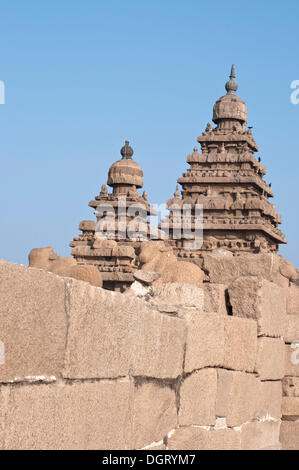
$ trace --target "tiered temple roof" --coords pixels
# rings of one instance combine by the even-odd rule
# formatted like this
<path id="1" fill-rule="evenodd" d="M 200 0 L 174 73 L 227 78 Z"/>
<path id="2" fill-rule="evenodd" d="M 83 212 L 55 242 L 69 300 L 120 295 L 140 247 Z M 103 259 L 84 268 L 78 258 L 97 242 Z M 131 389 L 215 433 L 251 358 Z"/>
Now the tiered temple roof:
<path id="1" fill-rule="evenodd" d="M 197 140 L 201 146 L 202 154 L 196 146 L 193 151 L 187 158 L 187 163 L 191 166 L 178 181 L 182 188 L 182 197 L 177 189 L 174 198 L 168 201 L 169 208 L 174 204 L 181 207 L 185 204 L 191 204 L 191 228 L 195 229 L 195 204 L 203 204 L 203 243 L 198 252 L 222 248 L 229 250 L 235 253 L 244 252 L 277 251 L 279 243 L 286 243 L 283 233 L 279 230 L 278 226 L 281 222 L 281 217 L 276 211 L 275 206 L 269 202 L 269 198 L 274 197 L 270 186 L 263 180 L 266 170 L 260 159 L 256 159 L 254 155 L 258 150 L 252 134 L 252 128 L 246 128 L 247 118 L 247 108 L 245 103 L 235 94 L 238 88 L 235 78 L 234 66 L 232 66 L 230 78 L 225 86 L 227 93 L 216 101 L 213 110 L 213 121 L 217 126 L 213 128 L 209 122 L 205 131 Z M 177 225 L 176 219 L 178 212 L 173 211 L 161 225 L 162 230 L 169 226 L 170 237 L 174 238 L 174 230 Z M 174 241 L 178 256 L 190 257 L 186 249 L 188 241 L 183 235 L 181 239 Z"/>
<path id="2" fill-rule="evenodd" d="M 133 282 L 133 274 L 137 267 L 137 257 L 141 242 L 150 238 L 158 238 L 162 235 L 150 227 L 148 217 L 156 212 L 149 205 L 146 190 L 141 197 L 137 190 L 143 186 L 143 172 L 139 164 L 132 160 L 133 151 L 127 140 L 121 150 L 122 158 L 110 166 L 107 184 L 113 189 L 110 194 L 105 184 L 103 184 L 99 195 L 89 202 L 89 206 L 95 209 L 97 222 L 89 221 L 82 221 L 78 227 L 83 233 L 71 241 L 72 255 L 79 264 L 90 264 L 98 266 L 103 278 L 103 286 L 110 289 L 122 290 Z"/>

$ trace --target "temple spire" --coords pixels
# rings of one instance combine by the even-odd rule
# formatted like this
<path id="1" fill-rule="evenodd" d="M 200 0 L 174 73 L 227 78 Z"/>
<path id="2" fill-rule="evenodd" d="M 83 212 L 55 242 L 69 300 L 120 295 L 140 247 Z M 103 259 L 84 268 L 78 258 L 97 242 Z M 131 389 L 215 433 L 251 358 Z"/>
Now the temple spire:
<path id="1" fill-rule="evenodd" d="M 236 81 L 235 80 L 235 68 L 232 64 L 230 76 L 230 80 L 225 84 L 225 88 L 227 92 L 227 94 L 235 94 L 238 88 L 238 85 Z"/>

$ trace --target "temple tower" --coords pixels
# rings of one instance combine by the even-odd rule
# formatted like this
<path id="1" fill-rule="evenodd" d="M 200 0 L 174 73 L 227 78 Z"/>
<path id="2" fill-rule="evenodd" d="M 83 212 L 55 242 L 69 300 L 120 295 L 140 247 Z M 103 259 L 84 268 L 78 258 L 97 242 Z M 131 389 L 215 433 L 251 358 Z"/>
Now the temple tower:
<path id="1" fill-rule="evenodd" d="M 82 234 L 74 238 L 70 245 L 72 249 L 71 255 L 76 259 L 78 264 L 89 264 L 96 265 L 102 274 L 103 286 L 108 289 L 122 291 L 133 282 L 133 273 L 137 269 L 140 244 L 148 239 L 160 238 L 161 234 L 149 225 L 148 215 L 155 215 L 155 212 L 149 203 L 146 190 L 141 197 L 137 190 L 143 187 L 143 172 L 140 166 L 132 159 L 133 151 L 127 140 L 120 151 L 122 158 L 111 165 L 109 170 L 107 183 L 113 190 L 109 192 L 107 186 L 103 184 L 99 195 L 89 202 L 89 206 L 95 209 L 96 221 L 82 221 L 79 226 Z"/>
<path id="2" fill-rule="evenodd" d="M 205 130 L 197 140 L 201 146 L 201 154 L 196 146 L 192 153 L 187 156 L 187 163 L 191 166 L 178 181 L 182 188 L 182 194 L 176 191 L 175 198 L 168 201 L 169 209 L 175 203 L 176 207 L 191 204 L 191 227 L 195 228 L 195 204 L 203 204 L 203 243 L 198 252 L 213 250 L 219 248 L 224 248 L 237 254 L 244 252 L 276 252 L 280 243 L 286 243 L 283 233 L 277 228 L 282 219 L 269 200 L 273 195 L 271 188 L 263 179 L 266 172 L 260 158 L 256 159 L 254 154 L 259 150 L 252 134 L 252 128 L 246 128 L 247 118 L 247 107 L 243 100 L 236 95 L 238 86 L 235 80 L 235 70 L 233 65 L 230 76 L 225 88 L 227 93 L 216 101 L 213 110 L 213 121 L 217 127 L 213 127 L 209 122 Z M 188 242 L 183 235 L 181 239 L 173 241 L 177 254 L 184 257 L 194 256 L 194 252 L 185 249 Z M 170 230 L 170 238 L 174 239 L 175 218 L 177 219 L 177 211 L 171 211 L 168 219 L 160 224 L 163 230 L 168 222 Z"/>

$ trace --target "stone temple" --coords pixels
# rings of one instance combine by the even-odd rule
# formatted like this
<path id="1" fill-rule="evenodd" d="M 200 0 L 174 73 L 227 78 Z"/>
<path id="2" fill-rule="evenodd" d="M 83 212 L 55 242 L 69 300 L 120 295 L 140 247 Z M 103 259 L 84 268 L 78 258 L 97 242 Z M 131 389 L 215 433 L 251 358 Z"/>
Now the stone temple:
<path id="1" fill-rule="evenodd" d="M 197 139 L 201 147 L 201 154 L 196 146 L 192 153 L 188 155 L 187 162 L 191 167 L 177 180 L 182 188 L 181 193 L 177 187 L 172 199 L 168 201 L 169 216 L 160 223 L 161 233 L 150 227 L 148 216 L 155 215 L 144 190 L 142 197 L 137 191 L 143 186 L 143 170 L 132 158 L 133 150 L 127 141 L 121 151 L 121 159 L 110 166 L 107 184 L 112 188 L 112 192 L 103 184 L 99 195 L 88 204 L 94 208 L 97 220 L 97 229 L 103 234 L 95 236 L 96 221 L 82 221 L 78 227 L 83 233 L 71 241 L 72 255 L 78 264 L 97 266 L 102 275 L 104 288 L 122 291 L 131 285 L 134 273 L 140 265 L 139 256 L 141 242 L 148 240 L 162 240 L 165 230 L 169 235 L 165 241 L 166 245 L 170 246 L 178 259 L 184 259 L 201 266 L 201 257 L 204 252 L 209 252 L 219 249 L 224 249 L 235 255 L 248 253 L 277 252 L 280 243 L 286 243 L 285 237 L 278 227 L 281 222 L 281 217 L 269 200 L 273 195 L 271 188 L 263 179 L 266 170 L 260 159 L 254 156 L 258 149 L 252 134 L 252 128 L 247 128 L 247 107 L 243 100 L 236 95 L 238 86 L 235 80 L 235 71 L 232 65 L 229 81 L 225 84 L 226 94 L 217 100 L 213 109 L 213 120 L 215 127 L 208 123 L 204 132 Z M 198 217 L 195 208 L 202 207 L 202 242 L 190 248 L 190 241 L 182 230 L 177 237 L 177 228 L 183 227 L 182 215 L 184 207 L 189 207 L 189 225 L 191 232 L 197 227 Z M 138 236 L 133 235 L 138 230 Z"/>
<path id="2" fill-rule="evenodd" d="M 213 121 L 217 127 L 213 127 L 209 122 L 205 130 L 196 140 L 201 144 L 201 154 L 196 146 L 192 153 L 187 156 L 187 163 L 191 166 L 178 181 L 182 188 L 182 198 L 177 188 L 175 197 L 168 202 L 168 206 L 177 208 L 171 212 L 168 220 L 161 224 L 162 230 L 167 222 L 170 227 L 170 235 L 172 239 L 179 207 L 188 203 L 191 207 L 191 228 L 195 227 L 195 217 L 194 208 L 196 204 L 203 204 L 203 243 L 198 252 L 207 251 L 223 248 L 234 253 L 255 252 L 276 252 L 280 243 L 286 243 L 284 236 L 278 227 L 282 219 L 268 199 L 274 197 L 270 186 L 262 179 L 266 172 L 260 158 L 256 159 L 254 155 L 258 150 L 250 127 L 246 129 L 247 117 L 247 107 L 243 100 L 236 95 L 238 86 L 235 80 L 234 66 L 232 66 L 230 78 L 225 87 L 227 93 L 216 101 L 213 110 Z M 182 239 L 176 239 L 175 245 L 178 256 L 195 256 L 184 249 L 189 240 Z"/>

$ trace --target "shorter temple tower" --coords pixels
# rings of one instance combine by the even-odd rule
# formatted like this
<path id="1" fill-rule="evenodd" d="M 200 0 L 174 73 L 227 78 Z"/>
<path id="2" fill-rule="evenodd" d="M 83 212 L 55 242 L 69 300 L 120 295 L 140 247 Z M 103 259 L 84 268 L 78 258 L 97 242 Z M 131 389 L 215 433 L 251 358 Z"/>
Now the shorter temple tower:
<path id="1" fill-rule="evenodd" d="M 192 153 L 187 156 L 187 163 L 191 166 L 178 181 L 182 188 L 182 194 L 177 190 L 174 198 L 168 201 L 168 207 L 171 212 L 168 219 L 161 223 L 161 228 L 169 227 L 170 237 L 179 257 L 193 257 L 197 254 L 185 249 L 189 241 L 183 238 L 174 240 L 174 233 L 178 220 L 178 208 L 186 204 L 191 206 L 191 228 L 194 229 L 196 220 L 195 209 L 196 204 L 203 204 L 203 244 L 197 251 L 199 256 L 201 252 L 223 248 L 236 254 L 247 252 L 277 252 L 280 243 L 286 243 L 284 236 L 278 227 L 281 222 L 281 218 L 274 206 L 269 200 L 273 195 L 271 187 L 263 180 L 266 170 L 262 164 L 260 158 L 256 159 L 254 155 L 258 150 L 252 134 L 252 128 L 246 128 L 247 118 L 247 107 L 243 100 L 236 95 L 238 86 L 235 80 L 235 71 L 232 65 L 230 78 L 225 86 L 227 93 L 216 101 L 213 110 L 213 121 L 217 127 L 213 127 L 209 122 L 205 130 L 197 140 L 201 146 L 202 154 L 196 146 Z M 175 204 L 176 210 L 170 210 Z"/>
<path id="2" fill-rule="evenodd" d="M 146 190 L 141 197 L 137 190 L 143 187 L 143 172 L 138 163 L 132 160 L 133 150 L 127 141 L 120 151 L 122 158 L 110 166 L 107 184 L 113 189 L 110 193 L 105 184 L 102 185 L 100 193 L 95 199 L 89 202 L 89 206 L 95 209 L 96 221 L 80 221 L 79 230 L 83 231 L 79 237 L 75 237 L 70 244 L 72 248 L 71 254 L 76 260 L 78 264 L 89 264 L 97 266 L 102 275 L 104 288 L 122 291 L 133 282 L 133 274 L 138 264 L 138 255 L 141 242 L 150 239 L 158 239 L 164 236 L 149 225 L 148 215 L 155 215 L 155 212 L 149 203 Z"/>

